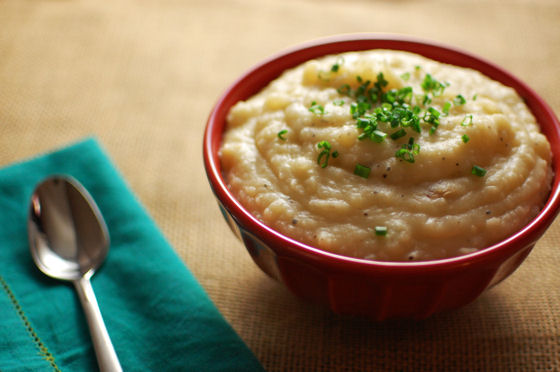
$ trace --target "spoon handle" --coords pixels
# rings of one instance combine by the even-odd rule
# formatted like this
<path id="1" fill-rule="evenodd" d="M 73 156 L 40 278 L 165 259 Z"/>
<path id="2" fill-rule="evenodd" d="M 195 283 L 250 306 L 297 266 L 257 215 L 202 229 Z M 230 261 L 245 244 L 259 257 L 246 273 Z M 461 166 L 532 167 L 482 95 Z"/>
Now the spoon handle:
<path id="1" fill-rule="evenodd" d="M 100 372 L 121 372 L 122 369 L 106 328 L 92 287 L 89 278 L 83 277 L 73 282 L 85 314 L 88 324 L 99 366 Z"/>

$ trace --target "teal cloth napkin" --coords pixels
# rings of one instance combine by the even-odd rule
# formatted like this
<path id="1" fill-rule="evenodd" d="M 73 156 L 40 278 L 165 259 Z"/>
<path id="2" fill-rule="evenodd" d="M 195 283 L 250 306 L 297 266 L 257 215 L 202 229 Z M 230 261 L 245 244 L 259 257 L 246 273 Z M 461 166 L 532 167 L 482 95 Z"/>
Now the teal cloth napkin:
<path id="1" fill-rule="evenodd" d="M 29 199 L 36 184 L 51 174 L 68 174 L 80 181 L 93 196 L 106 220 L 111 240 L 111 247 L 105 263 L 91 280 L 109 333 L 124 370 L 129 371 L 263 371 L 255 357 L 221 315 L 193 276 L 168 243 L 152 220 L 131 192 L 96 139 L 89 138 L 63 149 L 0 170 L 0 371 L 94 371 L 98 368 L 82 308 L 71 284 L 48 278 L 35 267 L 29 252 L 26 222 Z"/>

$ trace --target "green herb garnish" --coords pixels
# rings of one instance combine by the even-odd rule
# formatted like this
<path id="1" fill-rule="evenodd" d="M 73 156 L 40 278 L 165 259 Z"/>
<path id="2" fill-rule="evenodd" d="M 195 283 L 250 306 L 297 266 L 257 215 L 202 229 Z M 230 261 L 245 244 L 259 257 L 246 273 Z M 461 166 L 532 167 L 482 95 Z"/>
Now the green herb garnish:
<path id="1" fill-rule="evenodd" d="M 323 106 L 319 104 L 315 101 L 314 100 L 311 104 L 310 108 L 309 106 L 309 111 L 317 115 L 324 115 L 326 112 Z"/>
<path id="2" fill-rule="evenodd" d="M 438 110 L 433 107 L 429 107 L 427 111 L 425 113 L 423 118 L 424 122 L 431 124 L 430 133 L 433 134 L 439 125 L 440 123 L 439 118 L 441 114 Z"/>
<path id="3" fill-rule="evenodd" d="M 410 136 L 408 143 L 402 145 L 402 147 L 396 152 L 395 156 L 400 159 L 404 160 L 410 163 L 414 163 L 416 161 L 415 160 L 414 156 L 418 154 L 420 150 L 420 146 L 418 144 L 414 143 L 414 138 Z"/>
<path id="4" fill-rule="evenodd" d="M 402 137 L 406 136 L 407 132 L 402 128 L 398 130 L 390 135 L 391 139 L 395 140 Z"/>
<path id="5" fill-rule="evenodd" d="M 466 114 L 462 122 L 461 123 L 462 126 L 470 126 L 472 123 L 473 119 L 473 115 L 471 114 Z"/>
<path id="6" fill-rule="evenodd" d="M 286 139 L 285 134 L 289 131 L 286 129 L 284 129 L 280 131 L 277 134 L 278 138 L 283 141 L 287 140 Z"/>
<path id="7" fill-rule="evenodd" d="M 381 71 L 377 76 L 377 80 L 374 84 L 375 88 L 376 88 L 380 91 L 378 92 L 382 92 L 383 88 L 388 85 L 388 81 L 386 79 L 385 81 L 384 75 Z"/>
<path id="8" fill-rule="evenodd" d="M 445 102 L 443 107 L 442 110 L 442 111 L 444 115 L 448 115 L 449 113 L 449 111 L 451 107 L 451 102 Z"/>
<path id="9" fill-rule="evenodd" d="M 438 96 L 442 94 L 446 86 L 442 83 L 433 78 L 430 74 L 426 74 L 424 79 L 421 85 L 422 89 L 427 93 L 432 93 L 433 97 Z"/>
<path id="10" fill-rule="evenodd" d="M 351 96 L 352 94 L 352 90 L 349 84 L 342 84 L 337 90 L 337 91 L 339 94 Z"/>
<path id="11" fill-rule="evenodd" d="M 453 101 L 455 105 L 462 105 L 466 103 L 466 99 L 460 94 L 456 96 Z"/>
<path id="12" fill-rule="evenodd" d="M 354 171 L 354 174 L 366 179 L 369 177 L 371 170 L 369 167 L 361 165 L 362 164 L 356 164 Z"/>
<path id="13" fill-rule="evenodd" d="M 423 125 L 428 125 L 430 134 L 434 134 L 439 126 L 441 119 L 449 114 L 453 105 L 461 105 L 467 102 L 463 95 L 459 94 L 451 101 L 444 102 L 441 111 L 430 105 L 434 98 L 442 95 L 449 83 L 439 81 L 427 72 L 421 82 L 422 94 L 415 94 L 412 87 L 408 86 L 398 89 L 386 89 L 389 84 L 381 71 L 374 80 L 366 80 L 360 76 L 356 76 L 357 85 L 342 84 L 337 90 L 339 94 L 353 98 L 349 105 L 352 118 L 356 120 L 356 126 L 360 131 L 358 136 L 360 140 L 370 140 L 378 143 L 389 139 L 394 141 L 406 136 L 412 131 L 420 133 Z M 419 154 L 420 146 L 414 142 L 414 137 L 410 137 L 408 143 L 403 144 L 395 153 L 397 158 L 411 163 L 415 162 L 415 156 Z M 309 110 L 319 114 L 324 114 L 324 109 L 314 102 Z M 472 115 L 467 115 L 462 123 L 463 127 L 472 124 Z M 411 78 L 411 72 L 401 74 L 401 78 L 406 81 Z M 466 143 L 470 139 L 465 135 L 461 139 Z M 418 71 L 422 68 L 416 65 L 414 70 Z M 327 155 L 322 155 L 322 160 Z"/>
<path id="14" fill-rule="evenodd" d="M 338 58 L 340 59 L 337 59 L 336 63 L 332 65 L 330 71 L 335 73 L 339 71 L 341 65 L 343 64 L 344 60 L 343 58 Z"/>
<path id="15" fill-rule="evenodd" d="M 411 128 L 417 132 L 420 132 L 420 119 L 418 116 L 421 110 L 418 106 L 410 106 L 413 98 L 413 92 L 411 87 L 406 87 L 399 89 L 383 90 L 389 83 L 384 77 L 383 73 L 379 73 L 374 83 L 368 80 L 364 81 L 359 75 L 357 78 L 359 85 L 357 89 L 353 90 L 347 85 L 341 86 L 338 90 L 339 93 L 353 97 L 357 100 L 351 103 L 350 108 L 350 112 L 353 118 L 356 119 L 356 126 L 363 131 L 359 136 L 359 140 L 369 139 L 375 142 L 381 142 L 386 138 L 387 134 L 377 128 L 380 123 L 389 124 L 391 128 Z M 403 136 L 403 131 L 397 130 L 395 136 Z"/>
<path id="16" fill-rule="evenodd" d="M 468 135 L 464 134 L 463 133 L 462 138 L 461 136 L 463 142 L 465 143 L 469 142 L 470 138 Z"/>
<path id="17" fill-rule="evenodd" d="M 487 170 L 479 166 L 475 165 L 472 167 L 471 174 L 475 175 L 479 177 L 483 177 L 486 175 L 487 171 Z"/>
<path id="18" fill-rule="evenodd" d="M 369 102 L 365 101 L 360 101 L 362 102 L 353 102 L 350 106 L 350 112 L 353 118 L 356 119 L 366 114 L 367 111 L 371 109 L 371 105 Z"/>
<path id="19" fill-rule="evenodd" d="M 379 143 L 383 142 L 387 135 L 387 133 L 383 132 L 380 130 L 374 130 L 370 138 L 373 141 Z"/>
<path id="20" fill-rule="evenodd" d="M 318 149 L 322 150 L 321 151 L 318 156 L 317 160 L 317 164 L 319 164 L 322 168 L 326 168 L 328 165 L 328 161 L 330 157 L 336 158 L 339 156 L 339 152 L 335 150 L 331 155 L 331 144 L 327 141 L 320 141 L 317 145 Z"/>
<path id="21" fill-rule="evenodd" d="M 386 236 L 388 231 L 387 227 L 385 226 L 376 226 L 375 229 L 375 235 L 378 236 Z"/>

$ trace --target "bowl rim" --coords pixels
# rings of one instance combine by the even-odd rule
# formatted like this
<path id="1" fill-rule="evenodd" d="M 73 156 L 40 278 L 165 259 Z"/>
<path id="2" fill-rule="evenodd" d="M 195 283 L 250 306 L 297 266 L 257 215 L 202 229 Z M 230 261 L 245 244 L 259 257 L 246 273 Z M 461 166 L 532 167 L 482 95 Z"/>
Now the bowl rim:
<path id="1" fill-rule="evenodd" d="M 203 137 L 203 159 L 207 177 L 215 196 L 242 226 L 252 226 L 250 232 L 262 240 L 270 241 L 283 248 L 282 254 L 293 256 L 305 255 L 308 259 L 319 261 L 332 269 L 349 268 L 367 273 L 374 268 L 378 271 L 399 275 L 416 272 L 420 269 L 424 271 L 439 270 L 454 270 L 481 262 L 491 264 L 497 256 L 507 257 L 527 246 L 532 246 L 550 225 L 560 211 L 560 151 L 554 154 L 554 149 L 560 146 L 560 123 L 554 112 L 544 100 L 524 82 L 503 68 L 481 57 L 458 48 L 435 41 L 399 34 L 360 33 L 329 36 L 312 40 L 286 48 L 251 66 L 225 90 L 216 102 L 209 115 Z M 550 143 L 553 154 L 552 163 L 554 175 L 550 193 L 541 211 L 523 228 L 504 240 L 490 246 L 468 254 L 446 258 L 422 261 L 386 261 L 362 259 L 329 252 L 300 242 L 269 227 L 247 211 L 229 190 L 222 176 L 218 150 L 227 113 L 241 90 L 245 95 L 245 99 L 256 93 L 285 70 L 313 58 L 331 54 L 368 49 L 388 49 L 409 51 L 445 63 L 474 69 L 515 89 L 526 102 Z M 542 122 L 550 123 L 544 129 Z"/>

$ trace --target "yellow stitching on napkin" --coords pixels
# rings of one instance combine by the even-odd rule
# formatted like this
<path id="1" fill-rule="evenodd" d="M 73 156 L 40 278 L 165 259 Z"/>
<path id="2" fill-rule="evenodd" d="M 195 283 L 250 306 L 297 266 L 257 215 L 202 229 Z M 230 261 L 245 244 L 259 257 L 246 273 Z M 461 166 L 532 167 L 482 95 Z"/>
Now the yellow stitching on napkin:
<path id="1" fill-rule="evenodd" d="M 12 303 L 16 312 L 22 321 L 28 333 L 38 349 L 40 354 L 52 367 L 54 371 L 60 372 L 59 368 L 56 364 L 54 357 L 40 339 L 31 325 L 15 296 L 2 276 L 0 276 L 0 284 L 6 294 Z"/>

